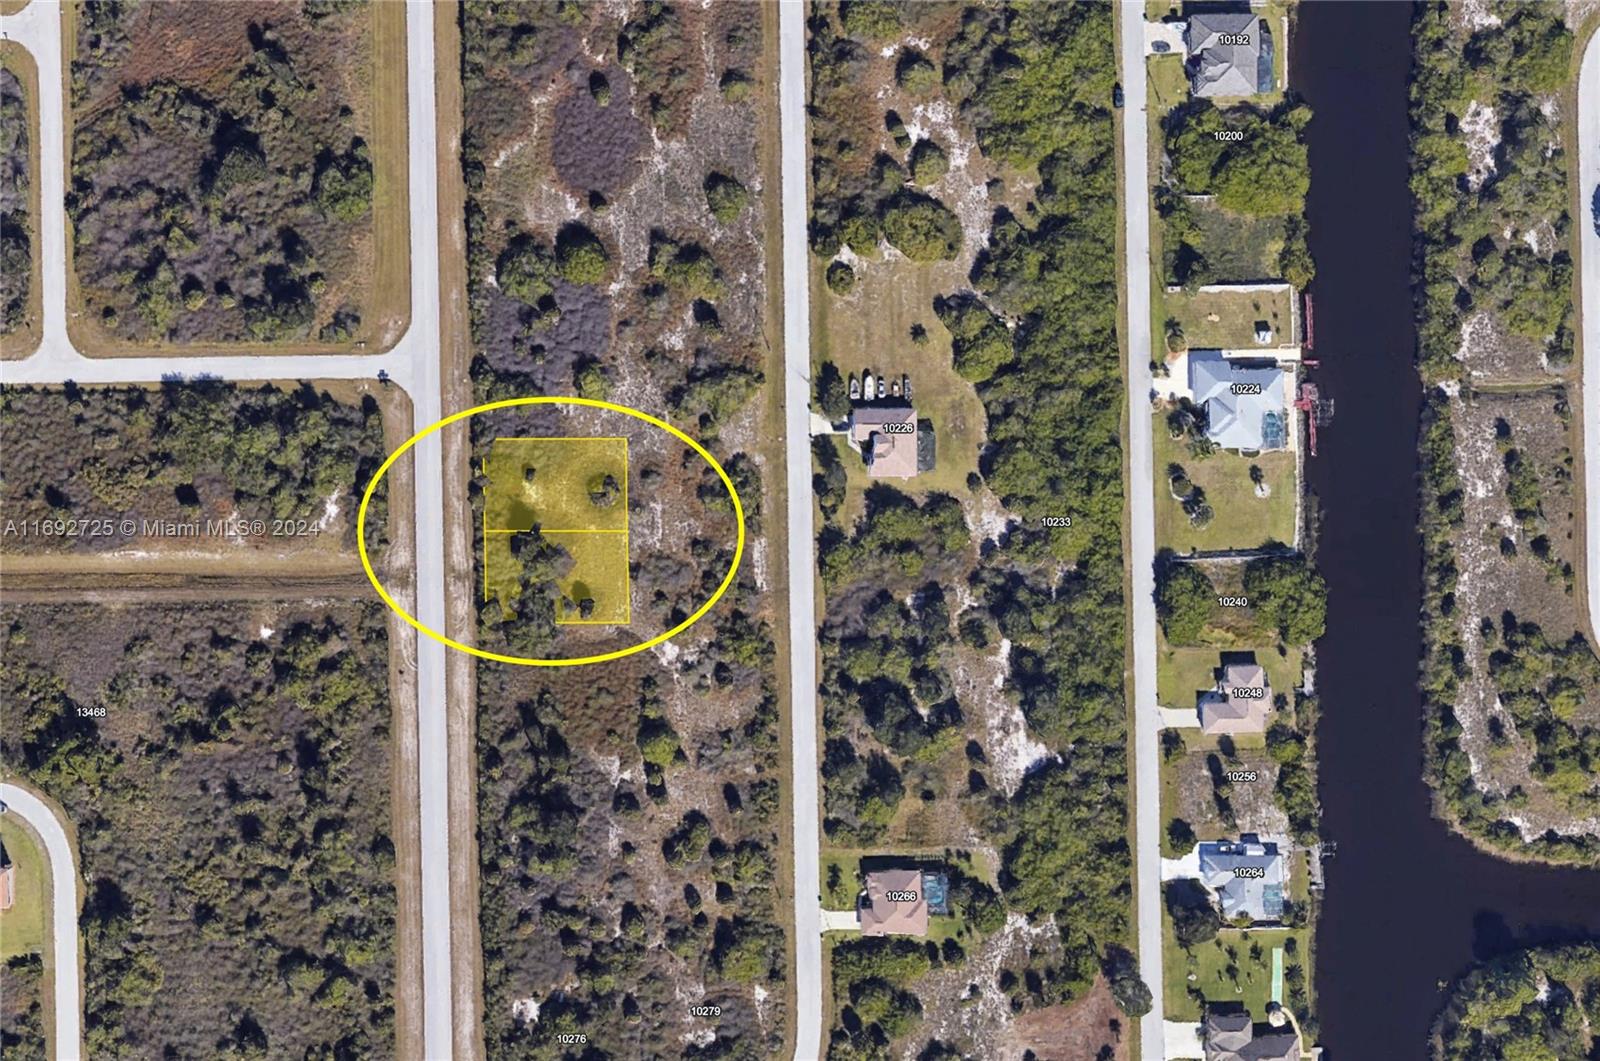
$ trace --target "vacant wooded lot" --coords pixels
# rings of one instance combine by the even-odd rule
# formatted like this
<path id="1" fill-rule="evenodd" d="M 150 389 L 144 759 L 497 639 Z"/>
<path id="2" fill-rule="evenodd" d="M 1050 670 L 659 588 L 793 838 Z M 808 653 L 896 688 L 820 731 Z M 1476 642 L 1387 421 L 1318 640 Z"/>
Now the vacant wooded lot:
<path id="1" fill-rule="evenodd" d="M 80 921 L 84 945 L 86 1049 L 91 1056 L 375 1056 L 393 1052 L 395 890 L 389 797 L 390 761 L 385 610 L 378 604 L 327 605 L 265 602 L 246 605 L 10 605 L 0 613 L 7 665 L 0 673 L 0 753 L 9 767 L 61 802 L 76 830 L 86 895 Z"/>

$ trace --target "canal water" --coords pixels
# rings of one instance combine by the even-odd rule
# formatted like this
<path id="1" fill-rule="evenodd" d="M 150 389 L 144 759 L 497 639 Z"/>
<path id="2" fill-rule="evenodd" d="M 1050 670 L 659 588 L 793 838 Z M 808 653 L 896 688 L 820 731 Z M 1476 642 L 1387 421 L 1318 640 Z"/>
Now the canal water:
<path id="1" fill-rule="evenodd" d="M 1442 999 L 1441 986 L 1473 961 L 1525 944 L 1600 933 L 1600 873 L 1513 864 L 1478 852 L 1430 815 L 1429 792 L 1422 781 L 1421 701 L 1416 687 L 1421 550 L 1416 528 L 1416 445 L 1420 392 L 1413 366 L 1414 334 L 1409 286 L 1410 208 L 1407 184 L 1407 96 L 1410 4 L 1314 2 L 1301 4 L 1290 79 L 1316 112 L 1309 134 L 1312 180 L 1308 210 L 1317 275 L 1314 285 L 1316 380 L 1338 409 L 1306 476 L 1324 512 L 1318 559 L 1330 588 L 1327 634 L 1318 646 L 1319 746 L 1325 833 L 1339 848 L 1327 867 L 1327 889 L 1317 936 L 1316 1007 L 1330 1061 L 1396 1061 L 1427 1057 L 1427 1031 Z"/>

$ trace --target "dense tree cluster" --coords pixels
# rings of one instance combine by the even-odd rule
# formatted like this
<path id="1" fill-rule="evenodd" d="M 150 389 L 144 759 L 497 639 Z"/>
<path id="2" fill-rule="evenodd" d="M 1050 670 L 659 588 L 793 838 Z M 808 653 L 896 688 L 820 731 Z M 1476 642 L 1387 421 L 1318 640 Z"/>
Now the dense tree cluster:
<path id="1" fill-rule="evenodd" d="M 1571 219 L 1568 209 L 1567 150 L 1572 128 L 1558 125 L 1560 110 L 1547 105 L 1567 84 L 1573 39 L 1559 7 L 1510 3 L 1493 5 L 1498 18 L 1481 20 L 1469 32 L 1449 3 L 1418 4 L 1413 22 L 1413 76 L 1411 80 L 1411 177 L 1417 250 L 1413 288 L 1418 317 L 1419 360 L 1429 382 L 1460 376 L 1461 325 L 1472 314 L 1488 310 L 1509 333 L 1537 346 L 1550 366 L 1563 367 L 1573 358 Z M 1488 173 L 1469 179 L 1473 163 L 1461 127 L 1474 102 L 1492 109 L 1494 145 Z"/>
<path id="2" fill-rule="evenodd" d="M 1489 1057 L 1535 1061 L 1592 1057 L 1600 1042 L 1600 949 L 1593 940 L 1577 943 L 1518 951 L 1481 963 L 1453 982 L 1431 1032 L 1433 1061 L 1470 1061 Z"/>
<path id="3" fill-rule="evenodd" d="M 268 383 L 252 387 L 203 382 L 165 385 L 159 389 L 111 388 L 48 390 L 8 388 L 0 392 L 0 420 L 16 458 L 0 493 L 15 516 L 106 517 L 164 520 L 283 518 L 322 520 L 330 503 L 345 516 L 349 535 L 360 498 L 384 454 L 381 412 L 370 396 L 357 405 L 341 402 L 307 384 L 288 392 Z M 369 531 L 381 533 L 381 512 L 369 511 Z"/>
<path id="4" fill-rule="evenodd" d="M 93 606 L 10 608 L 3 627 L 7 665 L 0 673 L 0 754 L 10 768 L 60 802 L 73 823 L 87 891 L 80 921 L 84 944 L 85 1051 L 93 1056 L 230 1053 L 334 1057 L 393 1053 L 395 850 L 390 835 L 386 609 L 377 603 L 316 610 L 276 605 L 265 628 L 260 610 L 149 604 L 110 614 Z"/>
<path id="5" fill-rule="evenodd" d="M 935 185 L 949 169 L 949 159 L 942 147 L 926 137 L 913 142 L 897 112 L 888 111 L 876 133 L 891 132 L 897 145 L 894 154 L 871 154 L 873 145 L 861 142 L 862 131 L 846 119 L 856 113 L 862 74 L 882 34 L 894 34 L 904 22 L 938 15 L 938 5 L 905 5 L 873 2 L 841 4 L 836 21 L 826 6 L 819 6 L 808 23 L 812 80 L 810 121 L 813 192 L 811 218 L 811 246 L 820 255 L 831 258 L 844 245 L 863 257 L 876 257 L 881 239 L 912 260 L 921 262 L 954 259 L 963 244 L 961 222 L 943 201 L 917 188 Z M 906 76 L 927 91 L 938 83 L 931 64 L 923 57 L 921 73 L 913 59 Z"/>

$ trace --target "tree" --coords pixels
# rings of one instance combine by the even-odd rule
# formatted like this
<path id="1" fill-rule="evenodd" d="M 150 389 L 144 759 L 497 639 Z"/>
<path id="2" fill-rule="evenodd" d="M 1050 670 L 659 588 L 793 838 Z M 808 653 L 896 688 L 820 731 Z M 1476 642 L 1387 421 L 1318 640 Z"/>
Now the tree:
<path id="1" fill-rule="evenodd" d="M 1326 583 L 1303 555 L 1263 557 L 1252 561 L 1244 568 L 1244 587 L 1256 610 L 1287 644 L 1300 645 L 1316 640 L 1324 632 L 1326 612 Z"/>
<path id="2" fill-rule="evenodd" d="M 914 182 L 923 186 L 931 185 L 943 178 L 949 169 L 949 160 L 943 149 L 931 139 L 924 138 L 917 141 L 911 151 L 909 161 L 911 176 Z"/>
<path id="3" fill-rule="evenodd" d="M 1215 586 L 1197 565 L 1170 560 L 1159 573 L 1157 591 L 1157 613 L 1161 620 L 1168 641 L 1177 645 L 1196 643 L 1213 613 L 1216 599 Z"/>
<path id="4" fill-rule="evenodd" d="M 954 214 L 940 202 L 926 195 L 906 190 L 885 201 L 880 211 L 882 233 L 889 243 L 913 261 L 924 262 L 955 259 L 960 250 L 962 235 L 961 224 Z"/>
<path id="5" fill-rule="evenodd" d="M 609 256 L 600 240 L 591 230 L 580 224 L 573 223 L 563 226 L 556 240 L 556 253 L 559 275 L 570 284 L 597 284 L 603 282 L 608 270 Z"/>
<path id="6" fill-rule="evenodd" d="M 735 220 L 747 205 L 749 196 L 748 191 L 744 185 L 732 177 L 719 172 L 713 172 L 706 177 L 704 184 L 704 191 L 709 209 L 714 217 L 722 224 L 728 224 Z"/>
<path id="7" fill-rule="evenodd" d="M 826 270 L 825 278 L 828 288 L 834 293 L 841 296 L 849 294 L 855 284 L 855 273 L 852 267 L 844 261 L 837 260 L 829 263 Z"/>
<path id="8" fill-rule="evenodd" d="M 513 238 L 502 252 L 496 264 L 496 284 L 502 292 L 530 306 L 536 306 L 553 291 L 552 282 L 555 270 L 549 250 L 526 233 Z"/>
<path id="9" fill-rule="evenodd" d="M 846 419 L 851 412 L 847 387 L 843 378 L 834 364 L 829 360 L 820 366 L 817 373 L 817 403 L 825 415 L 835 423 Z"/>
<path id="10" fill-rule="evenodd" d="M 1182 947 L 1189 949 L 1215 939 L 1221 927 L 1221 920 L 1203 886 L 1195 879 L 1181 878 L 1165 882 L 1164 895 L 1166 906 L 1173 923 L 1175 937 Z"/>

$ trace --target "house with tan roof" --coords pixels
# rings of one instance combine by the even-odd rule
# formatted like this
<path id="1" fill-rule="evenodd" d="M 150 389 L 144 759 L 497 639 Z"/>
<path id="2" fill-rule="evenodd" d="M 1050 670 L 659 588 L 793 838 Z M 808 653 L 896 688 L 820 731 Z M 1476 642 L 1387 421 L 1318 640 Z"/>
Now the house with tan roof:
<path id="1" fill-rule="evenodd" d="M 863 936 L 907 935 L 925 937 L 928 931 L 929 905 L 921 869 L 913 867 L 879 870 L 866 874 L 866 891 L 859 901 L 858 915 Z"/>
<path id="2" fill-rule="evenodd" d="M 1224 664 L 1216 689 L 1200 696 L 1198 706 L 1202 732 L 1209 735 L 1262 734 L 1266 729 L 1273 696 L 1264 667 L 1253 660 Z"/>
<path id="3" fill-rule="evenodd" d="M 862 454 L 867 466 L 868 476 L 875 478 L 912 478 L 919 472 L 919 430 L 915 410 L 909 406 L 869 406 L 852 410 L 849 425 L 851 441 Z"/>

